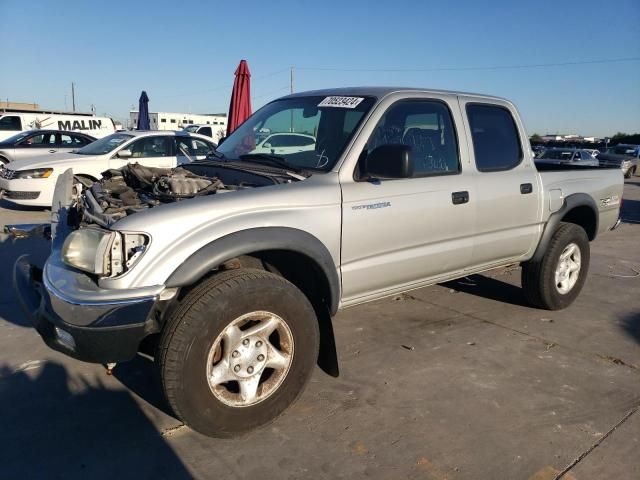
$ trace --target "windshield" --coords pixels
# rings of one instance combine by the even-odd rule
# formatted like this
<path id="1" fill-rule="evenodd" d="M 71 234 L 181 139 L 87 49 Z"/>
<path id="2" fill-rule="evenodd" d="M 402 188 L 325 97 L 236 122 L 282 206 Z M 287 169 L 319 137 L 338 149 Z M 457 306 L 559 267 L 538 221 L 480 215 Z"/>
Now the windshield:
<path id="1" fill-rule="evenodd" d="M 340 97 L 308 96 L 277 100 L 264 106 L 248 119 L 237 129 L 216 149 L 227 160 L 249 159 L 253 156 L 275 155 L 293 166 L 305 169 L 328 171 L 333 167 L 364 116 L 375 102 L 375 98 L 355 97 Z"/>
<path id="2" fill-rule="evenodd" d="M 633 155 L 635 152 L 635 148 L 632 146 L 616 146 L 608 149 L 607 152 L 608 153 L 616 154 L 621 155 Z"/>
<path id="3" fill-rule="evenodd" d="M 189 132 L 192 133 L 196 133 L 199 127 L 198 125 L 192 125 L 184 128 L 183 131 Z"/>
<path id="4" fill-rule="evenodd" d="M 570 160 L 574 153 L 573 151 L 553 150 L 547 150 L 541 154 L 540 159 L 547 159 L 566 160 Z"/>
<path id="5" fill-rule="evenodd" d="M 74 152 L 74 153 L 84 155 L 100 155 L 109 153 L 129 139 L 133 138 L 132 135 L 121 133 L 116 133 L 98 140 L 97 140 Z"/>

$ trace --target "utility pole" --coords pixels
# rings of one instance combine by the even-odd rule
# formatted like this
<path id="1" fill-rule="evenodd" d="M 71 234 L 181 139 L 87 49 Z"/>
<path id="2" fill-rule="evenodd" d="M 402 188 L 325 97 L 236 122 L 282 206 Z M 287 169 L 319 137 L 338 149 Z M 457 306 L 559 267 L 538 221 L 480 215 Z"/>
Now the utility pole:
<path id="1" fill-rule="evenodd" d="M 76 111 L 75 104 L 75 88 L 74 83 L 73 81 L 71 85 L 72 101 L 72 109 L 74 113 Z"/>
<path id="2" fill-rule="evenodd" d="M 290 93 L 292 94 L 294 91 L 294 68 L 292 65 L 290 68 Z"/>
<path id="3" fill-rule="evenodd" d="M 294 68 L 292 65 L 290 68 L 290 94 L 293 94 L 294 88 Z M 290 113 L 290 132 L 294 132 L 293 119 L 293 108 Z"/>

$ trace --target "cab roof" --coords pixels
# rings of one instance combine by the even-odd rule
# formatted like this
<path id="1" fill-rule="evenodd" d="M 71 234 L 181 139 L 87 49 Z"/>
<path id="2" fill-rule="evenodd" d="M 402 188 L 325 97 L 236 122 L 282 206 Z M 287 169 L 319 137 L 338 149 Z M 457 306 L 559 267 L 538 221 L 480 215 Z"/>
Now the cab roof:
<path id="1" fill-rule="evenodd" d="M 481 98 L 505 101 L 507 100 L 500 97 L 482 94 L 458 91 L 423 88 L 407 87 L 373 86 L 368 87 L 364 86 L 358 87 L 347 87 L 324 89 L 300 92 L 289 95 L 281 98 L 291 98 L 307 96 L 371 96 L 380 99 L 390 94 L 395 93 L 409 92 L 416 93 L 431 93 L 443 95 L 460 96 L 471 96 Z"/>

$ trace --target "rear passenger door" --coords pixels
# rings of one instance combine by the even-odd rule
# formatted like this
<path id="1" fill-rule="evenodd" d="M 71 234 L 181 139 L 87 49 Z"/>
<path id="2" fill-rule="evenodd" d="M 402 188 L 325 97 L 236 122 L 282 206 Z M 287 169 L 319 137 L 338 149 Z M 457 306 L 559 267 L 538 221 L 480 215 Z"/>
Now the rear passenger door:
<path id="1" fill-rule="evenodd" d="M 186 137 L 175 137 L 177 165 L 181 165 L 193 161 L 206 159 L 208 155 L 214 152 L 213 144 L 211 144 L 201 139 L 193 138 L 184 136 Z"/>
<path id="2" fill-rule="evenodd" d="M 465 119 L 467 136 L 474 162 L 477 194 L 475 225 L 475 236 L 472 263 L 475 267 L 486 266 L 511 260 L 516 260 L 528 253 L 534 246 L 540 230 L 541 188 L 538 175 L 530 155 L 526 135 L 515 110 L 508 102 L 480 103 L 476 100 L 460 97 L 461 110 Z"/>
<path id="3" fill-rule="evenodd" d="M 63 152 L 68 152 L 82 147 L 89 143 L 84 137 L 77 135 L 73 133 L 56 133 L 56 150 Z"/>
<path id="4" fill-rule="evenodd" d="M 341 269 L 343 281 L 343 299 L 346 304 L 355 303 L 416 286 L 449 273 L 463 270 L 471 262 L 475 196 L 472 176 L 462 169 L 467 152 L 461 152 L 458 142 L 459 129 L 454 128 L 460 118 L 454 98 L 433 98 L 415 98 L 399 100 L 389 106 L 376 123 L 361 154 L 353 179 L 342 183 L 343 207 L 343 227 Z M 360 174 L 367 155 L 378 147 L 390 144 L 404 144 L 410 146 L 415 168 L 414 177 L 402 179 L 363 179 Z"/>
<path id="5" fill-rule="evenodd" d="M 116 157 L 112 159 L 112 163 L 119 164 L 118 166 L 114 166 L 111 168 L 118 168 L 128 163 L 139 163 L 146 166 L 153 167 L 176 167 L 176 158 L 173 152 L 173 141 L 174 137 L 169 135 L 162 136 L 146 136 L 139 139 L 130 144 L 128 148 L 132 154 L 129 159 L 120 159 Z"/>

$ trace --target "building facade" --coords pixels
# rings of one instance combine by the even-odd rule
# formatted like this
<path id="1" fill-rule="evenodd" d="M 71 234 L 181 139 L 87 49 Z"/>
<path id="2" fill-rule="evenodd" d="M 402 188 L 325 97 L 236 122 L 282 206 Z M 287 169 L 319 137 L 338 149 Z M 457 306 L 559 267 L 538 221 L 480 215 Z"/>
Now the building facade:
<path id="1" fill-rule="evenodd" d="M 211 125 L 213 131 L 224 132 L 222 135 L 226 134 L 227 122 L 227 114 L 198 114 L 171 112 L 150 112 L 149 117 L 151 129 L 156 130 L 180 130 L 191 125 Z M 138 121 L 138 110 L 130 111 L 130 128 L 137 129 Z M 216 138 L 216 133 L 213 137 Z"/>

